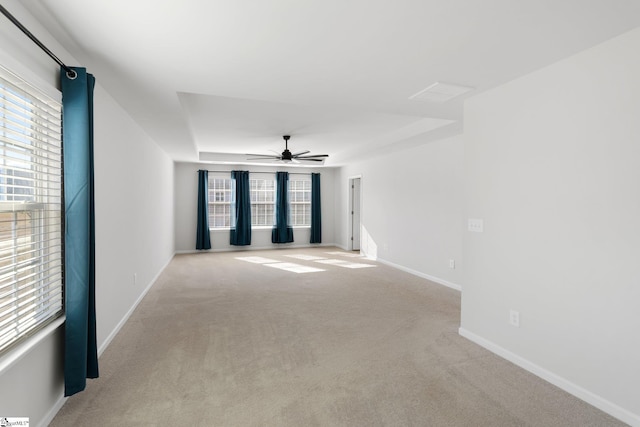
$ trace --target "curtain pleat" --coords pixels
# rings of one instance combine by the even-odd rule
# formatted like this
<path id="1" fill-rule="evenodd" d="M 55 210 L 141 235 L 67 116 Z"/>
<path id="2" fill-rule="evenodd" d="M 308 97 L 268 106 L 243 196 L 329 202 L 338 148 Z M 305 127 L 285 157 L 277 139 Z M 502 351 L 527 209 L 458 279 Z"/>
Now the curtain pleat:
<path id="1" fill-rule="evenodd" d="M 289 226 L 288 186 L 289 176 L 288 172 L 276 172 L 276 200 L 275 211 L 276 223 L 272 231 L 272 243 L 289 243 L 294 241 L 293 236 L 293 228 Z"/>
<path id="2" fill-rule="evenodd" d="M 320 178 L 320 173 L 311 173 L 311 179 L 312 186 L 311 191 L 311 228 L 310 243 L 313 244 L 322 242 L 321 215 Z"/>
<path id="3" fill-rule="evenodd" d="M 196 250 L 206 250 L 211 249 L 210 233 L 208 215 L 208 170 L 198 170 L 198 194 L 197 217 L 196 244 Z"/>
<path id="4" fill-rule="evenodd" d="M 231 171 L 231 179 L 235 181 L 235 186 L 236 190 L 235 197 L 235 209 L 231 209 L 234 216 L 231 221 L 233 225 L 230 231 L 230 244 L 237 246 L 251 245 L 251 207 L 250 192 L 249 171 Z"/>
<path id="5" fill-rule="evenodd" d="M 99 377 L 96 332 L 95 293 L 95 227 L 94 204 L 93 149 L 93 92 L 95 84 L 95 78 L 83 68 L 73 68 L 77 76 L 73 79 L 69 78 L 64 70 L 61 70 L 61 83 L 63 99 L 63 144 L 65 223 L 64 243 L 65 253 L 65 321 L 64 362 L 65 396 L 69 396 L 86 389 L 86 379 Z"/>

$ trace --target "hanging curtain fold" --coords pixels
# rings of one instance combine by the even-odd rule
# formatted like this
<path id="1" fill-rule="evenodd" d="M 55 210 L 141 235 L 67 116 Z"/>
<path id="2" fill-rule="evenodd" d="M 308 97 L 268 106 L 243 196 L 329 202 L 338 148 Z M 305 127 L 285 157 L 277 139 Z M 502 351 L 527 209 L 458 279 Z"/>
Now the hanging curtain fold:
<path id="1" fill-rule="evenodd" d="M 232 220 L 232 227 L 230 231 L 230 244 L 238 246 L 251 245 L 251 207 L 250 192 L 249 171 L 231 171 L 231 177 L 235 182 L 235 208 L 231 210 Z"/>
<path id="2" fill-rule="evenodd" d="M 76 78 L 70 79 L 64 70 L 60 70 L 63 101 L 63 143 L 65 226 L 64 234 L 65 262 L 65 312 L 66 316 L 64 345 L 65 349 L 64 359 L 65 396 L 69 396 L 86 389 L 86 378 L 95 378 L 99 377 L 96 334 L 95 291 L 95 228 L 94 205 L 93 144 L 93 91 L 96 79 L 83 68 L 73 68 L 77 74 Z"/>
<path id="3" fill-rule="evenodd" d="M 293 229 L 289 224 L 288 184 L 289 178 L 288 172 L 276 172 L 276 186 L 275 225 L 272 231 L 272 243 L 288 243 L 293 242 Z"/>
<path id="4" fill-rule="evenodd" d="M 209 226 L 208 197 L 208 170 L 198 170 L 198 194 L 197 217 L 196 244 L 196 250 L 206 250 L 211 249 L 210 233 Z"/>
<path id="5" fill-rule="evenodd" d="M 322 243 L 321 215 L 320 178 L 320 173 L 311 173 L 311 225 L 310 243 Z"/>

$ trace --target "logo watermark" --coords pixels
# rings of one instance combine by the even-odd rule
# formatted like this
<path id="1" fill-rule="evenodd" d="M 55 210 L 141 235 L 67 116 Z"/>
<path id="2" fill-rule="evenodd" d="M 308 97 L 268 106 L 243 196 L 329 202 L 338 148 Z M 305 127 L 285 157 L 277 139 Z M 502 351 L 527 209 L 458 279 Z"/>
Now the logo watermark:
<path id="1" fill-rule="evenodd" d="M 27 417 L 0 417 L 0 427 L 29 427 L 29 418 Z"/>

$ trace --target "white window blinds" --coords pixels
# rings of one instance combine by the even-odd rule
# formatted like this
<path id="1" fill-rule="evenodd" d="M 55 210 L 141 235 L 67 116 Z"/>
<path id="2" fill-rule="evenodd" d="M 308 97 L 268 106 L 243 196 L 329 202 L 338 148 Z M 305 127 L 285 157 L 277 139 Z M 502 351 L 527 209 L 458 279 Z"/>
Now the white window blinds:
<path id="1" fill-rule="evenodd" d="M 0 66 L 0 354 L 22 338 L 30 335 L 63 313 L 62 197 L 61 122 L 61 103 L 31 86 L 15 75 Z"/>

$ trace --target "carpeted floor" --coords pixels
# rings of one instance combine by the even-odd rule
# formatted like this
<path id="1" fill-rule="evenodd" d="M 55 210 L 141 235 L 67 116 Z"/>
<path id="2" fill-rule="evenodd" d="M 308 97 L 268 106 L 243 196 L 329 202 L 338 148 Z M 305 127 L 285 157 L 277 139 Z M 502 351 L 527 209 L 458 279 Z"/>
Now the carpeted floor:
<path id="1" fill-rule="evenodd" d="M 507 426 L 618 426 L 624 424 L 459 336 L 460 292 L 332 248 L 177 255 L 100 359 L 101 379 L 90 380 L 86 391 L 70 398 L 50 425 L 54 426 Z M 317 269 L 325 271 L 296 272 Z"/>

